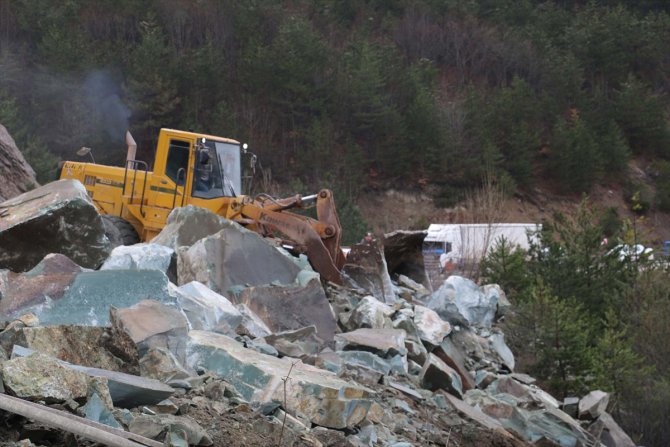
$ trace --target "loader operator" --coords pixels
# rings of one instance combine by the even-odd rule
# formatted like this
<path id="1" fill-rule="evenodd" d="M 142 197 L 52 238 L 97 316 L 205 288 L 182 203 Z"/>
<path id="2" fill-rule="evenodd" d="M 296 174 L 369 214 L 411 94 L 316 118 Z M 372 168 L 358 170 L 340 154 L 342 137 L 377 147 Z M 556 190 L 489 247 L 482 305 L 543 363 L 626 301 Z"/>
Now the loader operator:
<path id="1" fill-rule="evenodd" d="M 213 168 L 210 162 L 210 157 L 208 151 L 202 151 L 199 155 L 200 160 L 200 165 L 197 171 L 196 188 L 196 192 L 201 192 L 205 193 L 209 191 L 212 187 L 213 180 L 212 175 Z"/>

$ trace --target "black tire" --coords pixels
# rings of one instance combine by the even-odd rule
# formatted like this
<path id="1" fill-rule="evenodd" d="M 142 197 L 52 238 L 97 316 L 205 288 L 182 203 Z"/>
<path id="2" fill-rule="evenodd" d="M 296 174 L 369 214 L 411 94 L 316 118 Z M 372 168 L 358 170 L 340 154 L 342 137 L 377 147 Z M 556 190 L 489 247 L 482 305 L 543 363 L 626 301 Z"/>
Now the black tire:
<path id="1" fill-rule="evenodd" d="M 140 242 L 139 236 L 133 226 L 127 221 L 119 216 L 109 215 L 102 215 L 102 217 L 105 229 L 105 233 L 112 245 L 113 248 L 121 245 L 132 245 Z"/>

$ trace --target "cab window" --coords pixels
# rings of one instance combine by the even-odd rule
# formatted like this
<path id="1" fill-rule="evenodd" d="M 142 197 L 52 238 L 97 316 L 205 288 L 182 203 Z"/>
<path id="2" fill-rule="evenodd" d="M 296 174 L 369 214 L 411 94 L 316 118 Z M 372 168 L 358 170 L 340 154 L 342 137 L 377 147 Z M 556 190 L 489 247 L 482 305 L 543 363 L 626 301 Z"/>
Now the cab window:
<path id="1" fill-rule="evenodd" d="M 183 184 L 188 166 L 189 153 L 190 143 L 186 141 L 174 140 L 170 140 L 165 172 L 167 176 L 177 184 Z M 178 173 L 181 168 L 183 168 L 184 172 L 182 179 L 178 182 Z"/>

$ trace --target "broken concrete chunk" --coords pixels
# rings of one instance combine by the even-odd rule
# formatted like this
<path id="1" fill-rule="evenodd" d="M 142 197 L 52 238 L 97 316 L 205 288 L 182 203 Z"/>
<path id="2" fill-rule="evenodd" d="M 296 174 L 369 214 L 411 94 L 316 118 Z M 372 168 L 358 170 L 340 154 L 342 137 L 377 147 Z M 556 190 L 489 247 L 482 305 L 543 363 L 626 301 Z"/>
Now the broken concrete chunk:
<path id="1" fill-rule="evenodd" d="M 293 284 L 300 270 L 298 266 L 279 252 L 259 235 L 246 229 L 231 221 L 224 221 L 225 228 L 214 235 L 203 238 L 187 249 L 178 251 L 178 277 L 180 285 L 193 281 L 199 281 L 217 293 L 226 294 L 234 286 L 257 286 L 273 283 L 288 285 Z"/>
<path id="2" fill-rule="evenodd" d="M 130 246 L 119 246 L 113 249 L 110 255 L 100 268 L 100 270 L 157 270 L 169 275 L 170 268 L 174 261 L 174 257 L 175 253 L 173 249 L 162 245 L 151 243 L 141 243 Z M 173 268 L 176 270 L 176 264 Z"/>
<path id="3" fill-rule="evenodd" d="M 395 311 L 392 307 L 381 302 L 372 296 L 365 296 L 353 310 L 347 322 L 346 327 L 351 330 L 362 328 L 369 328 L 378 329 L 392 327 L 390 317 Z"/>
<path id="4" fill-rule="evenodd" d="M 59 361 L 40 353 L 33 353 L 27 357 L 14 358 L 3 363 L 2 368 L 2 376 L 5 386 L 15 396 L 31 400 L 53 402 L 59 401 L 84 399 L 87 395 L 89 377 L 85 373 L 65 367 Z"/>
<path id="5" fill-rule="evenodd" d="M 271 400 L 284 401 L 282 378 L 290 374 L 290 379 L 287 383 L 287 398 L 286 403 L 292 411 L 304 415 L 313 423 L 323 426 L 334 428 L 352 427 L 364 419 L 370 404 L 367 398 L 371 392 L 365 388 L 348 383 L 325 371 L 300 362 L 296 363 L 261 354 L 246 348 L 229 337 L 209 332 L 199 331 L 189 332 L 188 363 L 196 368 L 201 367 L 214 373 L 229 382 L 249 401 L 267 402 Z"/>
<path id="6" fill-rule="evenodd" d="M 188 319 L 192 329 L 213 331 L 232 335 L 241 322 L 243 317 L 236 307 L 224 296 L 215 292 L 200 282 L 194 281 L 177 288 L 177 299 L 180 306 Z"/>
<path id="7" fill-rule="evenodd" d="M 336 346 L 338 350 L 364 350 L 379 354 L 384 357 L 391 357 L 397 355 L 404 355 L 408 352 L 405 347 L 405 331 L 401 329 L 374 329 L 364 328 L 349 332 L 335 335 Z"/>
<path id="8" fill-rule="evenodd" d="M 271 331 L 276 333 L 285 331 L 298 330 L 311 325 L 316 327 L 318 337 L 326 343 L 332 341 L 337 326 L 328 301 L 322 286 L 318 281 L 312 281 L 304 287 L 298 286 L 262 286 L 243 289 L 239 295 L 234 298 L 237 303 L 244 304 L 263 320 Z"/>
<path id="9" fill-rule="evenodd" d="M 578 408 L 579 408 L 579 419 L 597 419 L 606 409 L 609 402 L 610 395 L 608 393 L 598 390 L 590 392 L 580 400 Z"/>
<path id="10" fill-rule="evenodd" d="M 419 378 L 420 382 L 423 387 L 432 391 L 442 389 L 461 398 L 463 393 L 463 389 L 460 377 L 457 372 L 451 368 L 439 358 L 431 353 L 422 368 Z"/>
<path id="11" fill-rule="evenodd" d="M 420 305 L 416 305 L 414 308 L 414 322 L 417 328 L 419 338 L 430 346 L 438 346 L 443 340 L 452 330 L 451 325 L 447 322 L 443 321 L 435 311 Z"/>
<path id="12" fill-rule="evenodd" d="M 85 188 L 80 182 L 73 180 L 60 180 L 30 191 L 0 204 L 4 214 L 0 221 L 0 267 L 19 272 L 30 270 L 50 253 L 61 253 L 83 267 L 96 268 L 107 258 L 111 249 L 109 241 L 105 235 L 103 222 Z"/>

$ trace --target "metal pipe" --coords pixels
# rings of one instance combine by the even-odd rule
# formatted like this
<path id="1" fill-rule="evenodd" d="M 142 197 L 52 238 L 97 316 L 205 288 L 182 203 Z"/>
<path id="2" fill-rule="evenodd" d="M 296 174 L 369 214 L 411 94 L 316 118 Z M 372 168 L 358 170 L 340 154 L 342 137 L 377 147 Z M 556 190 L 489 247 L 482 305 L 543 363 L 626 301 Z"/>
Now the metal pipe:
<path id="1" fill-rule="evenodd" d="M 6 395 L 0 394 L 0 409 L 14 413 L 36 421 L 57 429 L 63 430 L 96 442 L 100 442 L 109 447 L 146 447 L 146 444 L 139 443 L 109 432 L 109 431 L 99 429 L 45 409 L 40 405 L 34 404 Z"/>
<path id="2" fill-rule="evenodd" d="M 125 140 L 128 148 L 127 153 L 127 161 L 136 159 L 135 158 L 136 154 L 137 145 L 134 139 L 129 131 L 127 131 L 125 136 Z"/>

